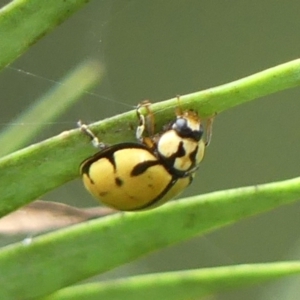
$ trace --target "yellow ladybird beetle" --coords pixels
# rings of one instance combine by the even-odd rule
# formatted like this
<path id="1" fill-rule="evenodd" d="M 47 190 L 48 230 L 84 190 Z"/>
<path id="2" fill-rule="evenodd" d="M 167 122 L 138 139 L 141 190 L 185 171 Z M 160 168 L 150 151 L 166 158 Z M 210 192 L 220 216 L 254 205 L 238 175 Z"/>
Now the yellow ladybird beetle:
<path id="1" fill-rule="evenodd" d="M 177 109 L 175 120 L 166 125 L 160 133 L 154 135 L 154 117 L 151 111 L 149 102 L 144 102 L 138 106 L 136 111 L 139 122 L 136 132 L 137 142 L 126 142 L 110 146 L 100 142 L 86 124 L 78 123 L 81 130 L 91 138 L 92 142 L 100 151 L 81 163 L 80 170 L 85 187 L 94 197 L 108 206 L 121 211 L 134 211 L 153 208 L 158 206 L 175 197 L 187 187 L 192 181 L 195 173 L 204 155 L 205 148 L 209 143 L 211 136 L 212 118 L 207 122 L 206 131 L 206 142 L 203 141 L 204 131 L 200 120 L 196 111 Z M 147 109 L 148 114 L 147 118 L 140 112 L 143 107 Z M 144 137 L 145 130 L 148 135 Z"/>

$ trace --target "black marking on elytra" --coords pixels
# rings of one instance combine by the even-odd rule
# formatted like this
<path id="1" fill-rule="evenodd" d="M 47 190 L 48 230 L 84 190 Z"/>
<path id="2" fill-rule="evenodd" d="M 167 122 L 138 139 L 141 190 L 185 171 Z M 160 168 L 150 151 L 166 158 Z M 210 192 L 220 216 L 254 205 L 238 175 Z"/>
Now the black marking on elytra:
<path id="1" fill-rule="evenodd" d="M 156 197 L 153 200 L 146 204 L 137 208 L 130 210 L 133 211 L 137 211 L 150 208 L 154 206 L 169 192 L 171 188 L 175 185 L 179 178 L 174 175 L 164 190 Z M 187 177 L 189 178 L 189 182 L 187 186 L 191 184 L 193 180 L 193 176 L 191 174 L 185 173 L 185 176 L 182 177 Z"/>
<path id="2" fill-rule="evenodd" d="M 152 153 L 150 149 L 146 146 L 142 144 L 130 142 L 128 143 L 122 143 L 110 146 L 96 153 L 92 156 L 88 158 L 81 163 L 80 172 L 82 175 L 86 173 L 89 178 L 89 170 L 92 164 L 97 161 L 104 158 L 108 159 L 112 164 L 115 168 L 116 168 L 113 156 L 115 152 L 124 149 L 144 149 L 149 152 Z"/>
<path id="3" fill-rule="evenodd" d="M 177 178 L 172 178 L 164 190 L 157 196 L 154 199 L 147 203 L 142 206 L 139 207 L 131 210 L 132 211 L 136 211 L 146 209 L 151 207 L 158 203 L 168 192 L 175 184 L 178 180 Z"/>
<path id="4" fill-rule="evenodd" d="M 190 153 L 189 157 L 192 163 L 191 167 L 189 168 L 191 169 L 195 167 L 196 158 L 199 147 L 198 144 L 194 151 Z"/>
<path id="5" fill-rule="evenodd" d="M 116 177 L 115 180 L 116 185 L 118 186 L 122 186 L 124 182 L 123 181 L 123 180 L 118 177 Z"/>
<path id="6" fill-rule="evenodd" d="M 106 191 L 104 192 L 100 192 L 99 195 L 100 197 L 104 197 L 108 195 L 110 193 Z"/>
<path id="7" fill-rule="evenodd" d="M 112 164 L 114 170 L 114 174 L 116 172 L 116 168 L 117 168 L 114 154 L 116 153 L 114 151 L 111 155 L 107 156 L 106 157 L 111 164 Z"/>
<path id="8" fill-rule="evenodd" d="M 130 174 L 130 176 L 138 176 L 146 171 L 147 171 L 147 169 L 153 166 L 160 164 L 160 161 L 156 160 L 152 160 L 154 161 L 144 161 L 136 165 L 132 170 Z"/>

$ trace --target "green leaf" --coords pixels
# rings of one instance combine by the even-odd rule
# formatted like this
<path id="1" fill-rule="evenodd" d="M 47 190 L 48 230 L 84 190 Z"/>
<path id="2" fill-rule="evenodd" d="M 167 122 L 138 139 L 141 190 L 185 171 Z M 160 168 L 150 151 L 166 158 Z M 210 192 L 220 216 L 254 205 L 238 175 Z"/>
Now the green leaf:
<path id="1" fill-rule="evenodd" d="M 0 204 L 0 217 L 36 199 L 47 192 L 79 176 L 78 169 L 81 161 L 96 151 L 90 145 L 90 141 L 78 128 L 61 134 L 57 136 L 14 153 L 0 159 L 0 173 L 3 174 L 0 178 L 2 197 Z M 181 96 L 180 105 L 184 108 L 192 108 L 199 111 L 204 118 L 264 95 L 296 86 L 300 84 L 300 60 L 294 60 L 234 82 L 192 94 Z M 100 140 L 105 143 L 116 143 L 135 139 L 134 129 L 131 125 L 137 123 L 135 110 L 127 113 L 101 121 L 91 126 L 92 130 L 99 135 Z M 159 128 L 174 117 L 174 108 L 178 105 L 177 98 L 151 105 Z"/>
<path id="2" fill-rule="evenodd" d="M 94 60 L 89 60 L 82 63 L 69 73 L 66 77 L 61 79 L 59 85 L 52 89 L 45 95 L 39 99 L 36 100 L 29 108 L 9 124 L 0 134 L 0 142 L 1 146 L 0 151 L 0 156 L 5 155 L 23 146 L 33 137 L 43 130 L 44 127 L 48 125 L 48 122 L 55 120 L 60 115 L 63 113 L 80 98 L 84 92 L 92 87 L 99 82 L 102 72 L 99 63 Z M 15 126 L 16 124 L 20 125 L 22 124 L 31 125 L 29 130 L 20 130 L 19 126 Z"/>
<path id="3" fill-rule="evenodd" d="M 291 203 L 300 198 L 300 177 L 291 180 L 212 193 L 205 195 L 188 198 L 172 202 L 155 210 L 137 213 L 124 213 L 96 220 L 90 221 L 32 239 L 30 243 L 17 243 L 3 249 L 0 253 L 0 268 L 2 276 L 0 275 L 1 299 L 16 299 L 18 295 L 22 295 L 24 300 L 42 296 L 90 277 L 131 261 L 156 250 L 185 240 L 235 222 L 249 216 L 266 211 L 281 205 Z"/>
<path id="4" fill-rule="evenodd" d="M 89 2 L 88 0 L 50 0 L 15 0 L 0 9 L 0 69 L 5 67 L 25 52 L 28 48 L 42 37 L 68 18 L 85 4 Z"/>
<path id="5" fill-rule="evenodd" d="M 173 300 L 200 299 L 209 295 L 227 291 L 233 289 L 240 288 L 287 276 L 300 274 L 300 262 L 294 262 L 282 262 L 259 264 L 253 264 L 221 267 L 209 268 L 198 270 L 192 270 L 154 274 L 137 276 L 116 280 L 98 283 L 84 284 L 64 289 L 48 297 L 43 298 L 43 300 L 96 300 L 100 299 L 119 300 L 141 300 L 139 299 L 147 300 L 158 299 Z"/>

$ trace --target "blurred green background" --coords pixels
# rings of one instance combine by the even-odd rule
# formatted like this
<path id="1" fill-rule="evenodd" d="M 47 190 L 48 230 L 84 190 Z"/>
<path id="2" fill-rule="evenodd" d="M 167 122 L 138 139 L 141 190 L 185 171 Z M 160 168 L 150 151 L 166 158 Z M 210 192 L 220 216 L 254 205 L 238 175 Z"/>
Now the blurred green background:
<path id="1" fill-rule="evenodd" d="M 6 125 L 36 99 L 57 83 L 62 76 L 86 58 L 97 58 L 105 66 L 105 79 L 94 91 L 98 96 L 87 95 L 57 121 L 50 125 L 32 142 L 36 142 L 75 127 L 78 119 L 90 122 L 105 118 L 130 109 L 143 99 L 149 99 L 153 102 L 223 84 L 299 57 L 300 49 L 300 2 L 295 0 L 287 1 L 222 1 L 178 0 L 108 0 L 104 1 L 93 1 L 51 33 L 41 40 L 11 66 L 0 73 L 0 127 Z M 300 108 L 300 87 L 260 99 L 218 115 L 215 122 L 213 139 L 193 185 L 182 195 L 184 196 L 224 189 L 281 180 L 299 176 L 300 130 L 299 112 Z M 300 243 L 298 236 L 300 207 L 298 203 L 241 222 L 208 235 L 161 251 L 109 273 L 101 278 L 110 278 L 145 273 L 233 264 L 299 259 Z M 273 283 L 216 296 L 210 299 L 224 300 L 253 299 L 298 299 L 300 280 L 288 279 Z M 83 188 L 80 179 L 46 195 L 42 199 L 67 203 L 81 207 L 92 206 L 96 204 Z M 30 129 L 30 124 L 15 124 L 22 132 Z M 1 7 L 8 1 L 0 1 Z"/>

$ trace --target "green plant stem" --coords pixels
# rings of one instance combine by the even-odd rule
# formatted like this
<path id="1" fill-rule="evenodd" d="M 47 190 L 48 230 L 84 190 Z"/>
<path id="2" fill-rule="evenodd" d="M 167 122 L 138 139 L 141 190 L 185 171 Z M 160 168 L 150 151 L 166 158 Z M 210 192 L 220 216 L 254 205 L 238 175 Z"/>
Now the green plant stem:
<path id="1" fill-rule="evenodd" d="M 36 42 L 47 33 L 64 21 L 71 15 L 78 10 L 90 0 L 50 0 L 15 0 L 0 9 L 0 69 L 9 64 L 26 51 L 30 46 Z"/>
<path id="2" fill-rule="evenodd" d="M 90 140 L 82 134 L 80 130 L 76 129 L 67 132 L 9 155 L 0 159 L 0 173 L 4 175 L 0 177 L 1 192 L 0 217 L 36 199 L 47 192 L 79 176 L 79 166 L 82 160 L 96 151 L 90 145 Z M 199 111 L 205 117 L 262 96 L 299 85 L 300 81 L 300 60 L 295 60 L 231 83 L 181 97 L 181 105 L 185 108 L 192 108 Z M 118 143 L 135 139 L 134 126 L 129 126 L 137 123 L 135 111 L 131 111 L 99 122 L 91 125 L 91 129 L 97 134 L 102 142 L 108 143 Z M 155 104 L 152 107 L 159 127 L 167 123 L 174 118 L 174 108 L 178 104 L 176 98 Z"/>
<path id="3" fill-rule="evenodd" d="M 208 117 L 228 109 L 255 99 L 281 91 L 286 89 L 295 87 L 300 85 L 300 58 L 268 69 L 263 71 L 243 78 L 226 84 L 201 91 L 182 96 L 180 104 L 185 108 L 189 108 L 192 107 L 200 112 L 203 117 Z M 176 100 L 175 98 L 158 104 L 155 108 L 158 110 L 163 109 L 164 111 L 168 108 L 174 108 Z"/>
<path id="4" fill-rule="evenodd" d="M 300 274 L 300 262 L 296 261 L 292 262 L 282 262 L 258 264 L 252 264 L 201 269 L 199 270 L 193 270 L 153 274 L 137 276 L 123 279 L 97 283 L 84 284 L 67 288 L 45 298 L 42 300 L 96 300 L 100 299 L 121 300 L 148 300 L 157 299 L 174 300 L 199 299 L 214 294 L 238 288 L 246 287 L 255 284 L 261 283 L 269 280 L 287 276 Z"/>
<path id="5" fill-rule="evenodd" d="M 57 290 L 129 262 L 151 252 L 233 223 L 252 215 L 266 211 L 282 205 L 294 202 L 300 198 L 300 177 L 295 179 L 255 186 L 211 193 L 206 195 L 192 197 L 172 202 L 155 210 L 136 213 L 124 213 L 101 219 L 90 221 L 35 238 L 29 244 L 19 243 L 4 248 L 0 253 L 0 274 L 1 300 L 14 299 L 22 292 L 23 299 L 45 296 Z"/>

